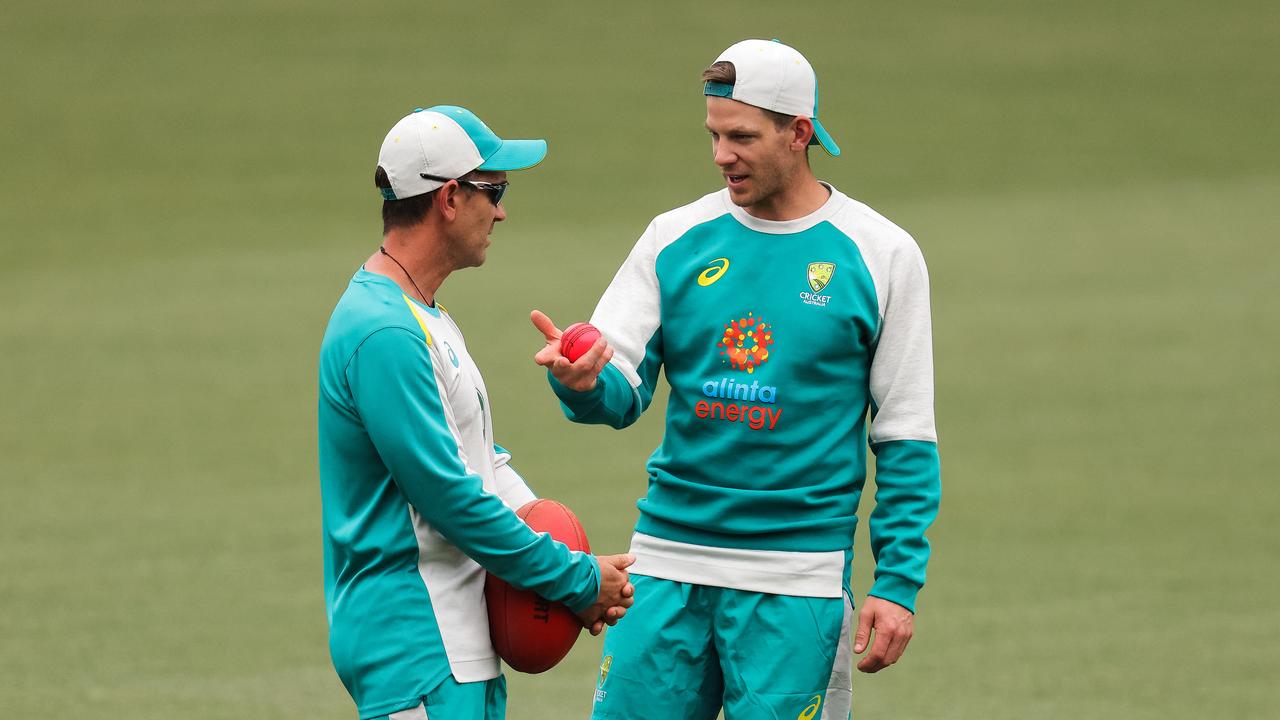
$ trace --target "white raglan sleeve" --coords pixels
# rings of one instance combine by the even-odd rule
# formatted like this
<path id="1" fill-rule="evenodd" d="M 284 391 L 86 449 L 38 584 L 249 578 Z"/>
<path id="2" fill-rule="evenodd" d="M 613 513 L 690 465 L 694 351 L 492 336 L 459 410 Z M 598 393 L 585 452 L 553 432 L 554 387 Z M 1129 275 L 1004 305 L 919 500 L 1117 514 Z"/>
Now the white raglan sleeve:
<path id="1" fill-rule="evenodd" d="M 876 564 L 875 580 L 869 594 L 915 610 L 916 597 L 923 586 L 931 547 L 925 534 L 938 512 L 941 492 L 940 469 L 934 413 L 934 376 L 928 271 L 921 253 L 911 236 L 901 233 L 881 263 L 883 291 L 881 327 L 871 366 L 869 382 L 873 410 L 868 442 L 876 458 L 875 505 L 870 517 L 870 539 Z"/>
<path id="2" fill-rule="evenodd" d="M 640 238 L 601 297 L 591 320 L 614 349 L 614 357 L 601 373 L 594 388 L 587 392 L 576 392 L 563 386 L 548 372 L 548 377 L 567 417 L 575 422 L 610 425 L 618 429 L 632 424 L 647 408 L 652 400 L 662 360 L 660 316 L 661 308 L 660 290 L 656 270 L 656 258 L 660 235 L 659 220 L 655 219 Z"/>

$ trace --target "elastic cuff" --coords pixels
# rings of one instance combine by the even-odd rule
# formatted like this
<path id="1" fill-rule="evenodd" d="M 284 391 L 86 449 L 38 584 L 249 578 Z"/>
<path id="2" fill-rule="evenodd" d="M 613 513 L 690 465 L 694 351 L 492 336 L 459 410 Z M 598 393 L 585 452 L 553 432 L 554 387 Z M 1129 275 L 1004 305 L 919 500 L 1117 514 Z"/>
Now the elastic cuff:
<path id="1" fill-rule="evenodd" d="M 553 391 L 566 409 L 566 413 L 571 417 L 591 410 L 602 400 L 604 393 L 603 373 L 598 377 L 595 385 L 591 390 L 584 392 L 575 391 L 560 383 L 548 369 L 547 374 L 548 381 Z"/>
<path id="2" fill-rule="evenodd" d="M 599 560 L 593 555 L 582 553 L 591 561 L 592 583 L 592 589 L 589 596 L 580 596 L 577 602 L 565 603 L 575 614 L 591 606 L 599 596 L 601 581 L 601 573 L 599 567 Z"/>
<path id="3" fill-rule="evenodd" d="M 884 575 L 876 579 L 868 595 L 880 598 L 895 603 L 904 607 L 914 614 L 916 600 L 921 587 L 897 576 L 889 575 Z"/>

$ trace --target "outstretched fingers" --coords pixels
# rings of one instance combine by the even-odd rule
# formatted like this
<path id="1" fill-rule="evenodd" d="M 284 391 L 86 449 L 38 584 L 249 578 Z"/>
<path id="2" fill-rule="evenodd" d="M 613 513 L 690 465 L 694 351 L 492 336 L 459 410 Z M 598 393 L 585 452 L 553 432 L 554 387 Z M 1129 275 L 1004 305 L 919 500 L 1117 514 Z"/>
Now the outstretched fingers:
<path id="1" fill-rule="evenodd" d="M 536 329 L 543 333 L 545 339 L 549 342 L 560 339 L 561 331 L 548 316 L 539 310 L 535 309 L 531 311 L 530 318 Z"/>
<path id="2" fill-rule="evenodd" d="M 537 330 L 543 334 L 545 341 L 545 345 L 535 353 L 534 360 L 536 364 L 549 368 L 554 368 L 557 360 L 562 357 L 560 340 L 561 332 L 547 315 L 536 309 L 531 311 L 530 318 L 532 323 Z"/>

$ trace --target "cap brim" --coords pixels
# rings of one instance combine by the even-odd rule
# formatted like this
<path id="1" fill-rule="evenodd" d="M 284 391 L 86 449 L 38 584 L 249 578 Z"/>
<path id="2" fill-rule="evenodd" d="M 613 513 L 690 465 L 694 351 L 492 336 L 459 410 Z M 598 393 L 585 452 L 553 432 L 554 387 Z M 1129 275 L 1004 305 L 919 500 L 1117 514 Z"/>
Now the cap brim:
<path id="1" fill-rule="evenodd" d="M 814 135 L 815 139 L 830 156 L 837 157 L 842 153 L 839 147 L 817 118 L 810 118 L 814 128 Z"/>
<path id="2" fill-rule="evenodd" d="M 512 171 L 525 169 L 535 166 L 545 158 L 547 151 L 547 144 L 545 140 L 536 139 L 534 140 L 503 140 L 497 150 L 485 160 L 477 169 L 489 171 Z"/>

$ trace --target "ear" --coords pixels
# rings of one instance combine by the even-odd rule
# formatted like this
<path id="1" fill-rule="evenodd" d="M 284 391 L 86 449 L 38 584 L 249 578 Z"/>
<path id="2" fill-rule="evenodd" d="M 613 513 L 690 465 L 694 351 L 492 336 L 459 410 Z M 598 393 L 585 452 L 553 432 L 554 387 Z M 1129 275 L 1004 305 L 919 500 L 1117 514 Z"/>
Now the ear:
<path id="1" fill-rule="evenodd" d="M 802 116 L 799 116 L 794 119 L 792 129 L 794 133 L 789 146 L 793 151 L 802 152 L 807 148 L 814 136 L 814 127 L 810 118 Z"/>
<path id="2" fill-rule="evenodd" d="M 450 222 L 456 219 L 460 200 L 460 184 L 455 180 L 450 180 L 438 189 L 436 197 L 432 207 L 432 211 L 438 213 L 442 220 Z"/>

